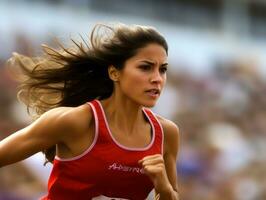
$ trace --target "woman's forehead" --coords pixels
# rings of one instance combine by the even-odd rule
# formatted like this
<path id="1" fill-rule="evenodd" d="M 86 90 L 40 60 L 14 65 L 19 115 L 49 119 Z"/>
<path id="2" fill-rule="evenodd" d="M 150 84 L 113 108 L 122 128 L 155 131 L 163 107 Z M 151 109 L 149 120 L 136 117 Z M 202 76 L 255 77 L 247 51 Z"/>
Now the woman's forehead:
<path id="1" fill-rule="evenodd" d="M 150 44 L 138 50 L 135 56 L 132 57 L 132 59 L 140 61 L 144 60 L 152 62 L 154 62 L 158 60 L 160 60 L 160 62 L 166 62 L 167 60 L 167 54 L 165 50 L 161 45 L 155 44 Z"/>

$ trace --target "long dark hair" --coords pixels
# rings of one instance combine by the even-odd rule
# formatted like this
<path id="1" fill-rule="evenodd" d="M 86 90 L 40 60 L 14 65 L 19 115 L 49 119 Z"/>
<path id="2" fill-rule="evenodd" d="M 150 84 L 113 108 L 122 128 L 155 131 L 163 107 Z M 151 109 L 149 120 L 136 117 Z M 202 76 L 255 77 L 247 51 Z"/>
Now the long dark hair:
<path id="1" fill-rule="evenodd" d="M 128 26 L 120 23 L 112 26 L 101 24 L 96 24 L 91 33 L 89 43 L 82 38 L 82 42 L 78 42 L 72 39 L 73 47 L 67 48 L 58 43 L 60 47 L 59 50 L 43 45 L 44 56 L 33 58 L 14 53 L 9 63 L 20 67 L 22 77 L 18 95 L 19 100 L 26 104 L 28 111 L 34 118 L 38 118 L 43 113 L 53 108 L 63 106 L 78 106 L 96 98 L 101 99 L 109 98 L 113 91 L 113 83 L 108 74 L 108 67 L 111 65 L 120 70 L 123 68 L 125 61 L 136 54 L 137 50 L 151 43 L 156 43 L 162 46 L 168 53 L 168 46 L 166 41 L 163 36 L 152 27 L 136 25 Z M 44 151 L 48 161 L 53 161 L 55 154 L 55 146 Z"/>

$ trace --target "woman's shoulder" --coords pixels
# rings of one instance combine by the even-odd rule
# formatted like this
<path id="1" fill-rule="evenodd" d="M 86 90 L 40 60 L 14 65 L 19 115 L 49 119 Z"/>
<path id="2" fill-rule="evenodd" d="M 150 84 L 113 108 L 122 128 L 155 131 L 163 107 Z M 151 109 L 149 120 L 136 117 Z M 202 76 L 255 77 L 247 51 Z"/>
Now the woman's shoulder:
<path id="1" fill-rule="evenodd" d="M 165 133 L 170 134 L 177 134 L 175 135 L 179 134 L 179 126 L 178 128 L 177 124 L 170 120 L 159 115 L 156 115 L 156 116 L 158 120 L 162 126 L 163 129 Z"/>
<path id="2" fill-rule="evenodd" d="M 164 143 L 168 145 L 164 145 L 164 152 L 168 152 L 168 150 L 173 151 L 178 149 L 180 137 L 179 128 L 177 125 L 177 124 L 170 120 L 158 115 L 156 115 L 157 118 L 161 124 L 163 129 L 164 135 Z"/>
<path id="3" fill-rule="evenodd" d="M 90 106 L 86 104 L 85 104 L 75 107 L 60 107 L 54 108 L 46 112 L 41 116 L 39 120 L 46 121 L 47 123 L 56 125 L 58 127 L 62 126 L 65 130 L 69 129 L 70 130 L 75 129 L 75 130 L 87 128 L 92 118 L 92 112 Z"/>

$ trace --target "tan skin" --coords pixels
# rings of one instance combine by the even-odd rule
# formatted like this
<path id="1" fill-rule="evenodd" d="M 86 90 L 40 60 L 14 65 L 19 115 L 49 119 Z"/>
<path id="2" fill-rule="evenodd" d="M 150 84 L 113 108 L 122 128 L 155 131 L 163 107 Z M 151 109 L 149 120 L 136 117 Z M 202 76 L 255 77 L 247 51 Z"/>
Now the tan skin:
<path id="1" fill-rule="evenodd" d="M 109 67 L 109 76 L 114 82 L 115 88 L 113 94 L 109 98 L 101 101 L 112 133 L 115 139 L 121 144 L 128 147 L 135 147 L 140 148 L 148 145 L 151 141 L 150 128 L 150 124 L 145 119 L 141 110 L 143 106 L 150 107 L 154 106 L 159 96 L 147 91 L 156 88 L 159 92 L 163 89 L 166 79 L 167 56 L 165 50 L 160 46 L 156 44 L 150 44 L 139 50 L 137 54 L 131 58 L 127 60 L 123 69 L 119 71 L 112 66 Z M 91 107 L 86 104 L 78 107 L 61 107 L 53 109 L 45 113 L 37 120 L 25 128 L 18 131 L 0 142 L 0 167 L 20 161 L 36 153 L 52 146 L 56 144 L 57 150 L 56 154 L 61 158 L 70 158 L 79 155 L 87 149 L 92 143 L 94 136 L 94 124 Z M 153 183 L 157 194 L 157 199 L 178 200 L 178 189 L 177 182 L 176 165 L 179 143 L 179 132 L 178 128 L 173 122 L 158 116 L 164 131 L 164 144 L 163 155 L 159 154 L 145 157 L 138 163 L 143 166 L 144 171 Z"/>

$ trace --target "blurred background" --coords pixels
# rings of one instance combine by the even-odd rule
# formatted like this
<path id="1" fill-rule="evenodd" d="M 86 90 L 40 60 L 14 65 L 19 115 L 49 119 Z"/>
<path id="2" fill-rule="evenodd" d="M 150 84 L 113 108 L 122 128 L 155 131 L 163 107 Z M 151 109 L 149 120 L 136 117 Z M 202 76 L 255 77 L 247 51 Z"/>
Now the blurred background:
<path id="1" fill-rule="evenodd" d="M 79 34 L 86 37 L 95 23 L 100 22 L 120 22 L 128 24 L 138 24 L 155 26 L 166 38 L 169 44 L 169 62 L 168 83 L 155 111 L 161 115 L 171 119 L 179 126 L 181 133 L 181 144 L 177 166 L 179 182 L 182 200 L 266 200 L 266 192 L 266 81 L 266 0 L 148 0 L 136 1 L 114 0 L 14 0 L 0 0 L 0 140 L 30 123 L 31 119 L 27 116 L 25 107 L 16 100 L 17 84 L 10 77 L 4 67 L 6 61 L 14 51 L 27 55 L 35 56 L 41 53 L 41 44 L 53 45 L 54 36 L 65 44 L 70 44 L 70 38 L 76 38 L 80 41 Z M 0 169 L 0 200 L 32 200 L 37 199 L 46 193 L 46 183 L 49 176 L 51 165 L 43 166 L 44 158 L 41 153 L 21 162 Z"/>

